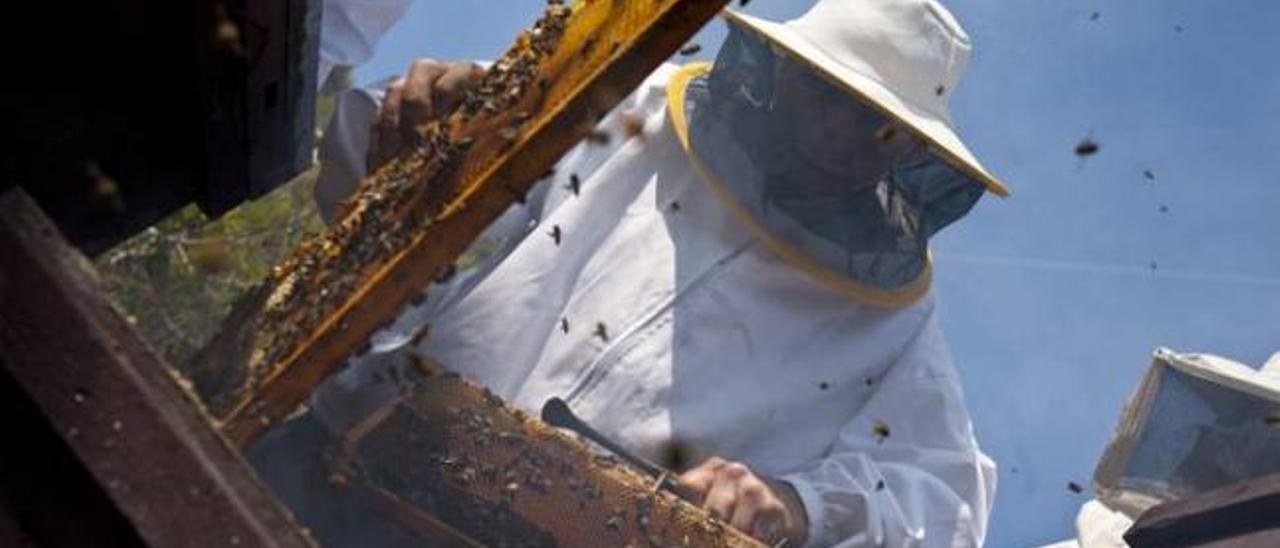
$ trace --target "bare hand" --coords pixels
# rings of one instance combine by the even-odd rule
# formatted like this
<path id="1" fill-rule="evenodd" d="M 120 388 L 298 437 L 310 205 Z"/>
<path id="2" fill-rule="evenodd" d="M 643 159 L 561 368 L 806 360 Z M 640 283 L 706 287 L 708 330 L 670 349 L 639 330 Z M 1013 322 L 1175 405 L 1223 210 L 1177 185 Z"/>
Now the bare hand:
<path id="1" fill-rule="evenodd" d="M 785 538 L 789 546 L 801 546 L 807 538 L 807 519 L 798 496 L 788 484 L 756 475 L 745 464 L 713 457 L 678 477 L 678 486 L 693 500 L 699 503 L 716 517 L 762 541 L 773 543 Z"/>
<path id="2" fill-rule="evenodd" d="M 484 74 L 484 70 L 472 62 L 443 62 L 426 58 L 416 60 L 411 64 L 406 75 L 392 82 L 388 87 L 373 127 L 368 152 L 368 165 L 371 172 L 392 157 L 409 149 L 417 144 L 419 139 L 418 128 L 424 124 L 438 119 L 449 113 L 475 85 Z"/>

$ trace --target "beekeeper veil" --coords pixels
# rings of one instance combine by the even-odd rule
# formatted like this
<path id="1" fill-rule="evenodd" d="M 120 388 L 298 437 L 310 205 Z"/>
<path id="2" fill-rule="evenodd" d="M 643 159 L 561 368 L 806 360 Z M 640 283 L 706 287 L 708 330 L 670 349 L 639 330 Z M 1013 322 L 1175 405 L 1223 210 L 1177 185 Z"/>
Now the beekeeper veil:
<path id="1" fill-rule="evenodd" d="M 738 16 L 732 16 L 728 37 L 712 67 L 686 67 L 673 83 L 671 112 L 675 125 L 706 183 L 775 251 L 807 272 L 873 305 L 900 306 L 915 301 L 929 286 L 928 238 L 966 214 L 988 188 L 1003 192 L 997 181 L 987 181 L 939 143 L 909 118 L 897 116 L 882 104 L 768 36 Z"/>

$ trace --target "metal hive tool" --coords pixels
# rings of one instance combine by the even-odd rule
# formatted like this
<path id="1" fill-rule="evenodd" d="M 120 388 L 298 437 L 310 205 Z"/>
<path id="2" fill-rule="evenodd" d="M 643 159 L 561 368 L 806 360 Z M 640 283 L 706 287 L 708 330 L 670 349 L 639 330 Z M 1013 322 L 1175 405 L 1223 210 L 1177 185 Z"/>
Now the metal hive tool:
<path id="1" fill-rule="evenodd" d="M 496 546 L 600 546 L 743 547 L 763 545 L 660 487 L 653 477 L 637 471 L 612 456 L 594 452 L 588 445 L 509 405 L 490 392 L 420 359 L 420 374 L 400 401 L 376 414 L 350 432 L 337 460 L 348 484 L 358 484 L 382 494 L 390 507 L 383 511 L 411 528 L 422 529 L 411 522 L 425 518 L 439 521 L 428 528 L 438 536 L 442 527 L 459 535 L 461 544 Z"/>

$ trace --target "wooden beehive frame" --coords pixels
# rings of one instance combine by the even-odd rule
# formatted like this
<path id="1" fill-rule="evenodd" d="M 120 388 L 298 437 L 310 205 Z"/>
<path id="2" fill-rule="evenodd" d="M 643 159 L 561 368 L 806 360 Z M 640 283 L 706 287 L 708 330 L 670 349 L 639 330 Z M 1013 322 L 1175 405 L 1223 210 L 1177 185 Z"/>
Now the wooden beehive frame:
<path id="1" fill-rule="evenodd" d="M 306 241 L 285 263 L 273 270 L 263 310 L 250 328 L 244 379 L 227 406 L 211 408 L 226 435 L 241 447 L 290 413 L 311 393 L 315 386 L 361 348 L 376 330 L 386 324 L 434 278 L 451 270 L 453 262 L 485 228 L 550 170 L 559 157 L 592 132 L 595 124 L 665 59 L 675 52 L 725 4 L 725 0 L 582 0 L 569 7 L 550 1 L 546 14 L 490 70 L 477 93 L 445 120 L 422 128 L 420 147 L 385 164 L 362 184 L 336 227 L 323 237 Z"/>

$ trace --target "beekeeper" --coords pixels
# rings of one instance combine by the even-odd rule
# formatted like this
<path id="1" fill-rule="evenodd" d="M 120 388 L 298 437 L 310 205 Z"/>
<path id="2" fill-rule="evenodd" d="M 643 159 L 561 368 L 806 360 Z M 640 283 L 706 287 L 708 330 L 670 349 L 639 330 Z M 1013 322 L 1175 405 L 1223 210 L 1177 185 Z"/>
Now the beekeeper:
<path id="1" fill-rule="evenodd" d="M 404 343 L 417 326 L 431 324 L 419 350 L 535 413 L 548 398 L 561 397 L 587 422 L 644 457 L 674 465 L 671 454 L 694 455 L 679 479 L 712 513 L 762 539 L 814 546 L 969 546 L 982 544 L 995 486 L 994 463 L 979 450 L 932 298 L 928 238 L 966 214 L 986 191 L 1007 194 L 956 135 L 946 106 L 970 56 L 970 40 L 952 15 L 935 0 L 821 0 L 802 16 L 782 24 L 726 12 L 730 32 L 713 65 L 663 66 L 601 122 L 610 142 L 583 143 L 571 151 L 523 205 L 516 205 L 483 236 L 484 260 L 430 291 L 424 305 L 409 310 L 375 341 L 381 351 Z M 475 78 L 472 64 L 419 61 L 381 97 L 359 92 L 344 96 L 322 149 L 323 173 L 316 193 L 326 216 L 371 167 L 367 160 L 393 154 L 411 127 L 445 113 Z M 324 424 L 341 431 L 374 376 L 357 364 L 330 381 L 314 399 L 314 412 Z"/>

